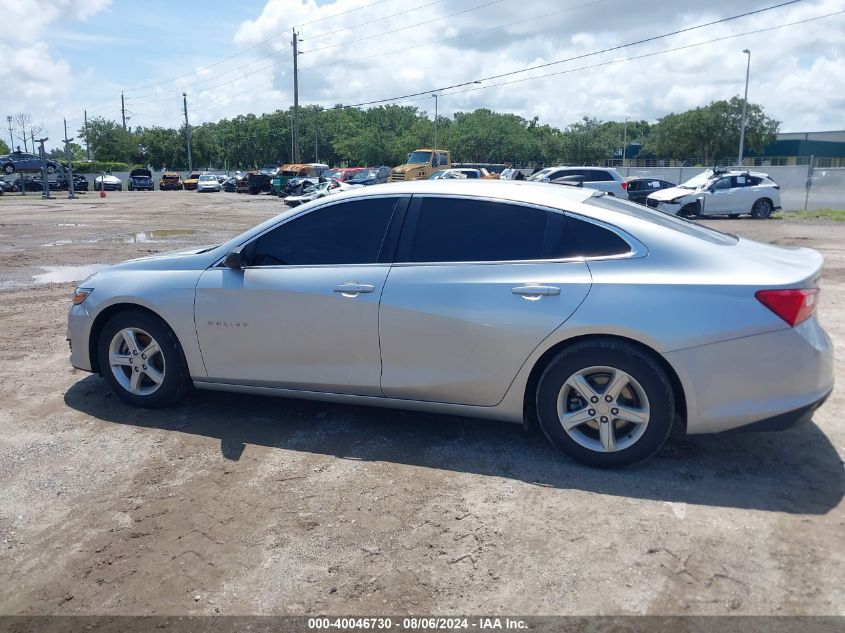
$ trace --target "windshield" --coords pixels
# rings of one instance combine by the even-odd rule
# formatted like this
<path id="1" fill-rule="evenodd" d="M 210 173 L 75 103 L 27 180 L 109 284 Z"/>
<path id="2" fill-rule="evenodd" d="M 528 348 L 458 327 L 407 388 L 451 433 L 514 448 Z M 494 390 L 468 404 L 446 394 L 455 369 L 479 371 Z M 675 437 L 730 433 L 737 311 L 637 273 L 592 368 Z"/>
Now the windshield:
<path id="1" fill-rule="evenodd" d="M 199 178 L 200 181 L 212 181 L 216 182 L 217 178 L 215 176 L 211 175 L 204 175 Z"/>
<path id="2" fill-rule="evenodd" d="M 416 151 L 408 154 L 407 164 L 425 164 L 430 162 L 432 158 L 432 152 Z"/>
<path id="3" fill-rule="evenodd" d="M 191 175 L 190 173 L 189 179 L 199 179 L 200 175 L 201 174 L 193 173 Z"/>
<path id="4" fill-rule="evenodd" d="M 530 181 L 539 181 L 548 176 L 552 172 L 552 168 L 547 168 L 542 170 L 530 176 L 527 180 Z"/>
<path id="5" fill-rule="evenodd" d="M 358 181 L 363 180 L 374 178 L 377 176 L 377 170 L 372 169 L 370 170 L 365 170 L 354 175 L 350 180 Z"/>
<path id="6" fill-rule="evenodd" d="M 714 175 L 711 171 L 708 170 L 698 175 L 679 185 L 680 188 L 689 189 L 697 189 L 706 185 L 709 181 L 713 179 Z"/>
<path id="7" fill-rule="evenodd" d="M 328 170 L 323 172 L 322 172 L 321 176 L 326 178 L 341 179 L 344 173 L 340 170 Z"/>

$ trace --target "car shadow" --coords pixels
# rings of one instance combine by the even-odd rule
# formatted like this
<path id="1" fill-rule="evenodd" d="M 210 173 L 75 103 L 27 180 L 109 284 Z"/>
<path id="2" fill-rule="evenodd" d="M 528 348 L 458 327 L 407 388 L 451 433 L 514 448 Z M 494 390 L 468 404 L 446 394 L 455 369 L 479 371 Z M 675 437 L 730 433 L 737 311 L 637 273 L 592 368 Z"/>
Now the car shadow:
<path id="1" fill-rule="evenodd" d="M 342 459 L 389 462 L 514 479 L 540 486 L 670 502 L 803 514 L 825 514 L 837 506 L 845 493 L 845 476 L 839 454 L 822 431 L 814 423 L 779 433 L 738 433 L 704 436 L 673 435 L 665 447 L 651 460 L 632 468 L 608 471 L 589 468 L 573 462 L 553 449 L 540 433 L 527 433 L 521 426 L 507 423 L 389 409 L 195 390 L 181 403 L 169 409 L 150 410 L 131 407 L 114 396 L 102 378 L 89 376 L 73 385 L 64 395 L 67 406 L 106 422 L 194 434 L 219 439 L 222 458 L 238 461 L 248 444 L 335 456 Z"/>

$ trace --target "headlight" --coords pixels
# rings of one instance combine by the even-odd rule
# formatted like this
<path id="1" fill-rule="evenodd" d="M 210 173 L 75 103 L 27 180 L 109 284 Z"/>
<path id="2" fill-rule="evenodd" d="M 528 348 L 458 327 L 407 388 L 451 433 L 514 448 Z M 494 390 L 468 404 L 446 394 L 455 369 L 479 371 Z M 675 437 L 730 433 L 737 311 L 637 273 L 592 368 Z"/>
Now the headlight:
<path id="1" fill-rule="evenodd" d="M 73 305 L 78 305 L 84 302 L 91 292 L 93 292 L 93 288 L 77 288 L 74 292 L 72 299 Z"/>

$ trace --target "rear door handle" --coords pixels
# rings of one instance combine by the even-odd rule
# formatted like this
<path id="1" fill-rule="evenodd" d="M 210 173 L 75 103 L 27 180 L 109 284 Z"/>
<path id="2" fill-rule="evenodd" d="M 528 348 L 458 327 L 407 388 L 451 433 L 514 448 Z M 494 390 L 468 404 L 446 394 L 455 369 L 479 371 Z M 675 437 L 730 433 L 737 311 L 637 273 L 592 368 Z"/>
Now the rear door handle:
<path id="1" fill-rule="evenodd" d="M 560 295 L 560 289 L 561 288 L 547 285 L 531 284 L 524 285 L 512 288 L 512 293 L 528 297 L 533 296 L 549 296 Z"/>
<path id="2" fill-rule="evenodd" d="M 355 282 L 346 282 L 333 287 L 334 292 L 341 293 L 345 296 L 355 296 L 361 293 L 372 293 L 375 289 L 374 285 L 368 284 L 363 284 Z"/>

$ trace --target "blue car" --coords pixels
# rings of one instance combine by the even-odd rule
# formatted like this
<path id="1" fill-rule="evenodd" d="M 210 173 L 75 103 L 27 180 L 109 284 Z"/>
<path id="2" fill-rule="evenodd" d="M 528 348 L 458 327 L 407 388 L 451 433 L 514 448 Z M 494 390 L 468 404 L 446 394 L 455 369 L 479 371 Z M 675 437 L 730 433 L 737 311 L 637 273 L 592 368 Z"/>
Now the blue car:
<path id="1" fill-rule="evenodd" d="M 388 180 L 390 172 L 390 167 L 386 166 L 368 168 L 360 172 L 348 180 L 345 184 L 352 185 L 370 185 L 386 183 Z"/>
<path id="2" fill-rule="evenodd" d="M 23 152 L 18 150 L 6 155 L 0 156 L 0 170 L 6 174 L 11 174 L 17 171 L 40 171 L 46 165 L 46 170 L 48 174 L 52 174 L 62 169 L 61 165 L 57 162 L 49 159 L 43 159 L 39 156 Z"/>

